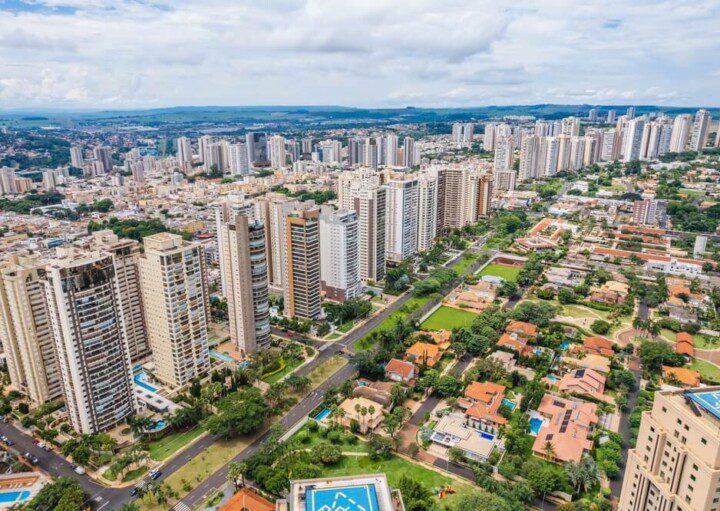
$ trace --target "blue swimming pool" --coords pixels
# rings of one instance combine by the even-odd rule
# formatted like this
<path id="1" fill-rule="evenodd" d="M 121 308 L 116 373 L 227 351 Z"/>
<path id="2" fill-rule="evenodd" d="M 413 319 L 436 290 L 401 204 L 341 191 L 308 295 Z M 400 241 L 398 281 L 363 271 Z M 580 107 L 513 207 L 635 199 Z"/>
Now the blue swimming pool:
<path id="1" fill-rule="evenodd" d="M 493 440 L 495 437 L 495 436 L 486 432 L 480 432 L 480 434 L 481 438 L 489 440 Z"/>
<path id="2" fill-rule="evenodd" d="M 544 422 L 540 419 L 535 417 L 530 419 L 530 429 L 531 433 L 535 436 L 537 436 Z"/>
<path id="3" fill-rule="evenodd" d="M 319 414 L 315 416 L 315 420 L 319 422 L 328 417 L 331 412 L 332 411 L 328 408 L 324 408 Z"/>
<path id="4" fill-rule="evenodd" d="M 563 341 L 561 345 L 561 350 L 567 350 L 569 348 L 570 344 L 568 341 Z"/>
<path id="5" fill-rule="evenodd" d="M 32 492 L 25 490 L 21 491 L 13 491 L 0 493 L 0 503 L 11 503 L 22 502 L 26 500 L 30 497 L 31 493 Z"/>
<path id="6" fill-rule="evenodd" d="M 147 375 L 141 370 L 134 373 L 134 383 L 139 386 L 153 393 L 159 392 L 157 388 L 147 383 Z"/>
<path id="7" fill-rule="evenodd" d="M 147 430 L 151 432 L 158 431 L 166 427 L 166 422 L 162 420 L 156 422 L 153 426 L 146 428 Z"/>
<path id="8" fill-rule="evenodd" d="M 560 381 L 560 379 L 558 376 L 550 374 L 551 375 L 547 375 L 546 378 L 551 381 L 554 382 Z"/>
<path id="9" fill-rule="evenodd" d="M 216 358 L 225 362 L 231 363 L 236 361 L 231 357 L 227 355 L 223 354 L 222 354 L 214 350 L 210 350 L 210 355 L 215 358 Z"/>
<path id="10" fill-rule="evenodd" d="M 516 403 L 514 402 L 504 398 L 502 401 L 502 405 L 503 404 L 509 408 L 510 410 L 514 411 L 516 407 Z"/>

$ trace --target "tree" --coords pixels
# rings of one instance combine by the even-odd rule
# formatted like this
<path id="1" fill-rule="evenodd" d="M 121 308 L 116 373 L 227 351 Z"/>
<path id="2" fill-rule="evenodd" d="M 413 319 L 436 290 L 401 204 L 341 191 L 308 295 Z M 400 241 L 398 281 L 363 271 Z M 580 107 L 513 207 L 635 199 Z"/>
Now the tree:
<path id="1" fill-rule="evenodd" d="M 536 495 L 542 495 L 542 500 L 543 504 L 547 493 L 551 492 L 557 489 L 560 483 L 559 475 L 553 468 L 546 465 L 537 464 L 532 467 L 534 468 L 526 473 L 526 478 Z"/>
<path id="2" fill-rule="evenodd" d="M 245 486 L 245 475 L 248 470 L 248 464 L 244 461 L 237 462 L 231 462 L 228 467 L 228 472 L 227 479 L 232 482 L 234 486 L 236 491 L 241 487 Z M 238 484 L 238 478 L 241 481 Z"/>
<path id="3" fill-rule="evenodd" d="M 672 348 L 664 342 L 644 341 L 638 350 L 638 354 L 644 367 L 647 371 L 656 373 L 660 371 L 663 365 L 673 366 L 677 367 L 683 365 L 685 361 L 683 356 L 674 352 Z"/>
<path id="4" fill-rule="evenodd" d="M 308 376 L 292 374 L 285 379 L 285 383 L 291 388 L 295 391 L 300 393 L 304 392 L 310 388 L 311 382 L 310 378 Z"/>
<path id="5" fill-rule="evenodd" d="M 488 492 L 473 491 L 456 497 L 451 511 L 512 511 L 513 508 L 501 497 Z"/>
<path id="6" fill-rule="evenodd" d="M 79 483 L 73 479 L 65 477 L 60 477 L 54 482 L 44 486 L 27 505 L 26 509 L 29 511 L 76 511 L 83 508 L 83 503 L 85 499 L 85 495 Z"/>
<path id="7" fill-rule="evenodd" d="M 396 434 L 402 426 L 405 420 L 409 417 L 410 413 L 408 409 L 401 406 L 397 406 L 390 413 L 386 414 L 382 426 L 384 430 L 392 440 L 396 450 L 400 440 L 400 438 Z"/>
<path id="8" fill-rule="evenodd" d="M 554 447 L 551 441 L 546 441 L 544 445 L 543 446 L 543 451 L 545 452 L 547 460 L 552 459 L 553 455 L 554 456 L 555 452 Z"/>
<path id="9" fill-rule="evenodd" d="M 593 332 L 598 334 L 603 335 L 608 333 L 611 327 L 610 323 L 606 321 L 598 319 L 593 322 L 590 327 Z"/>
<path id="10" fill-rule="evenodd" d="M 144 432 L 155 425 L 155 421 L 146 416 L 133 415 L 127 419 L 127 423 L 130 428 L 133 435 L 135 439 L 140 439 Z"/>
<path id="11" fill-rule="evenodd" d="M 542 328 L 547 326 L 552 318 L 554 318 L 557 312 L 556 307 L 551 304 L 543 302 L 538 302 L 527 301 L 519 303 L 511 314 L 512 318 L 519 321 L 531 322 Z"/>
<path id="12" fill-rule="evenodd" d="M 339 446 L 326 443 L 320 443 L 313 446 L 310 452 L 310 459 L 314 464 L 331 465 L 335 465 L 342 459 L 343 455 L 340 447 Z"/>
<path id="13" fill-rule="evenodd" d="M 575 489 L 575 493 L 586 492 L 600 481 L 600 473 L 594 459 L 585 453 L 579 463 L 571 462 L 565 464 L 565 472 L 569 481 Z"/>
<path id="14" fill-rule="evenodd" d="M 232 394 L 219 401 L 217 406 L 219 413 L 208 418 L 206 422 L 206 428 L 210 433 L 228 439 L 254 432 L 264 423 L 268 409 L 258 389 L 252 388 L 245 391 Z"/>
<path id="15" fill-rule="evenodd" d="M 558 292 L 557 296 L 559 303 L 564 304 L 570 304 L 576 302 L 577 298 L 573 290 L 565 288 L 561 288 Z"/>
<path id="16" fill-rule="evenodd" d="M 397 487 L 401 492 L 406 511 L 425 511 L 433 508 L 432 492 L 421 483 L 406 475 L 402 475 L 398 482 Z"/>
<path id="17" fill-rule="evenodd" d="M 446 397 L 454 395 L 459 389 L 460 385 L 460 381 L 453 375 L 447 374 L 439 378 L 435 387 L 438 393 L 442 396 Z"/>
<path id="18" fill-rule="evenodd" d="M 388 459 L 392 453 L 391 441 L 387 438 L 372 434 L 369 439 L 368 444 L 369 454 L 369 458 L 374 461 L 377 461 L 381 459 Z"/>

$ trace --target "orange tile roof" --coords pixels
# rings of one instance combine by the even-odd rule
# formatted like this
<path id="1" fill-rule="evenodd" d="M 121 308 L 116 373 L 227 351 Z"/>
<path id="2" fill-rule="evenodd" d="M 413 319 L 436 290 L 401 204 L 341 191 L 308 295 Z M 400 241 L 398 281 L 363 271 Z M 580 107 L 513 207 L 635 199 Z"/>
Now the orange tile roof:
<path id="1" fill-rule="evenodd" d="M 511 321 L 506 328 L 506 332 L 511 332 L 531 337 L 536 337 L 538 333 L 538 327 L 531 323 L 520 321 Z"/>
<path id="2" fill-rule="evenodd" d="M 697 371 L 682 367 L 678 367 L 662 366 L 664 379 L 673 376 L 684 386 L 695 387 L 700 385 L 700 373 Z"/>
<path id="3" fill-rule="evenodd" d="M 694 340 L 692 335 L 687 332 L 678 332 L 676 335 L 676 341 L 679 343 L 687 343 L 691 345 L 694 345 Z"/>
<path id="4" fill-rule="evenodd" d="M 551 459 L 563 462 L 573 461 L 578 462 L 584 453 L 592 448 L 592 441 L 587 438 L 588 434 L 598 421 L 597 412 L 597 405 L 583 401 L 570 400 L 550 394 L 544 394 L 537 411 L 549 419 L 548 423 L 540 429 L 533 446 L 533 452 L 540 457 L 547 457 L 546 448 L 547 441 L 551 443 L 553 452 Z"/>
<path id="5" fill-rule="evenodd" d="M 604 391 L 606 379 L 602 374 L 592 369 L 576 369 L 564 375 L 558 384 L 558 388 L 560 392 L 571 392 L 594 395 L 602 395 Z"/>
<path id="6" fill-rule="evenodd" d="M 241 488 L 228 502 L 219 508 L 219 511 L 275 511 L 276 507 L 275 504 L 264 498 L 249 488 Z"/>
<path id="7" fill-rule="evenodd" d="M 417 375 L 418 369 L 413 363 L 392 358 L 387 364 L 385 368 L 385 373 L 395 373 L 400 375 L 404 378 L 408 378 L 413 373 Z"/>
<path id="8" fill-rule="evenodd" d="M 527 346 L 527 340 L 521 337 L 514 337 L 507 333 L 504 333 L 500 338 L 497 344 L 499 346 L 506 346 L 517 351 L 521 351 L 523 349 Z"/>
<path id="9" fill-rule="evenodd" d="M 440 347 L 434 344 L 420 342 L 418 341 L 406 350 L 406 355 L 412 356 L 423 361 L 426 365 L 431 366 L 435 364 L 439 358 L 440 354 Z"/>
<path id="10" fill-rule="evenodd" d="M 467 386 L 464 392 L 465 396 L 476 401 L 490 402 L 493 397 L 505 394 L 506 387 L 495 383 L 485 381 L 487 382 L 473 382 Z"/>
<path id="11" fill-rule="evenodd" d="M 465 390 L 465 396 L 470 399 L 464 401 L 470 406 L 466 411 L 466 415 L 474 419 L 487 421 L 499 425 L 505 424 L 507 421 L 498 411 L 505 393 L 505 387 L 491 382 L 472 382 Z"/>
<path id="12" fill-rule="evenodd" d="M 581 348 L 588 353 L 591 353 L 607 357 L 612 357 L 614 354 L 613 348 L 613 343 L 609 340 L 603 337 L 598 336 L 586 337 Z"/>

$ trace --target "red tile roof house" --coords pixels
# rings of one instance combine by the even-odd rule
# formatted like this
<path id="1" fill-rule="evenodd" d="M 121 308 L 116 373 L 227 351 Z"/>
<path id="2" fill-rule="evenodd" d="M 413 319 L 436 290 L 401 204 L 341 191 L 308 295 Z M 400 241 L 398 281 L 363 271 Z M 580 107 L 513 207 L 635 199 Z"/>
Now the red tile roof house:
<path id="1" fill-rule="evenodd" d="M 502 385 L 496 384 L 492 382 L 473 382 L 465 388 L 464 397 L 459 398 L 457 401 L 458 406 L 465 409 L 465 415 L 468 420 L 468 425 L 477 429 L 484 429 L 489 426 L 496 430 L 507 422 L 506 418 L 498 413 L 500 406 L 505 395 L 506 388 Z"/>
<path id="2" fill-rule="evenodd" d="M 523 337 L 527 339 L 531 339 L 537 337 L 539 331 L 537 326 L 531 323 L 519 321 L 512 321 L 505 327 L 505 332 L 509 333 L 513 333 L 518 336 Z"/>
<path id="3" fill-rule="evenodd" d="M 558 384 L 558 388 L 560 392 L 565 392 L 573 394 L 584 395 L 602 399 L 604 393 L 606 378 L 598 372 L 591 369 L 576 369 L 563 376 Z"/>
<path id="4" fill-rule="evenodd" d="M 410 362 L 397 359 L 391 359 L 385 367 L 385 377 L 392 381 L 403 383 L 413 386 L 418 375 L 418 369 L 416 365 Z"/>
<path id="5" fill-rule="evenodd" d="M 523 352 L 526 350 L 528 343 L 527 339 L 521 337 L 516 334 L 512 334 L 504 333 L 498 341 L 497 346 L 502 347 L 506 347 L 515 351 L 519 352 Z"/>
<path id="6" fill-rule="evenodd" d="M 593 442 L 587 438 L 598 421 L 596 404 L 586 402 L 566 399 L 550 394 L 544 394 L 537 412 L 549 419 L 549 423 L 543 426 L 538 433 L 533 446 L 533 451 L 536 456 L 558 463 L 572 462 L 579 462 L 584 454 L 592 449 Z M 548 443 L 552 446 L 549 450 Z"/>
<path id="7" fill-rule="evenodd" d="M 683 355 L 687 358 L 690 359 L 694 358 L 694 340 L 691 334 L 684 332 L 679 332 L 676 336 L 676 345 L 675 352 Z"/>
<path id="8" fill-rule="evenodd" d="M 597 336 L 585 338 L 582 347 L 577 349 L 589 354 L 594 354 L 610 358 L 615 355 L 613 348 L 613 342 L 603 337 Z"/>

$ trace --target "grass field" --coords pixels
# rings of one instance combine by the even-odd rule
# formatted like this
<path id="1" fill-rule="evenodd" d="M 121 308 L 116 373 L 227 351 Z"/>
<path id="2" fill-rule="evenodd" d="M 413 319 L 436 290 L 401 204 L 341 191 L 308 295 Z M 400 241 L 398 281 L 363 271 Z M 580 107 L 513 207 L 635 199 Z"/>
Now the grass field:
<path id="1" fill-rule="evenodd" d="M 169 476 L 163 482 L 167 484 L 177 493 L 178 497 L 162 505 L 156 503 L 150 495 L 136 501 L 142 511 L 165 511 L 211 475 L 228 462 L 245 448 L 255 438 L 243 438 L 228 441 L 222 440 L 217 441 L 209 447 L 201 454 L 189 460 L 185 465 Z"/>
<path id="2" fill-rule="evenodd" d="M 561 305 L 562 308 L 559 314 L 576 318 L 606 319 L 610 313 L 610 311 L 602 311 L 579 305 L 573 304 Z"/>
<path id="3" fill-rule="evenodd" d="M 393 327 L 398 319 L 403 319 L 409 314 L 426 304 L 430 300 L 430 296 L 422 297 L 412 296 L 401 308 L 391 314 L 365 336 L 360 339 L 354 344 L 354 348 L 357 350 L 363 351 L 371 348 L 373 344 L 369 337 L 371 333 L 387 330 Z"/>
<path id="4" fill-rule="evenodd" d="M 457 271 L 459 275 L 463 274 L 471 264 L 479 258 L 479 254 L 473 253 L 466 253 L 463 258 L 452 268 Z"/>
<path id="5" fill-rule="evenodd" d="M 513 282 L 515 282 L 519 273 L 520 273 L 521 267 L 514 267 L 498 264 L 493 263 L 489 264 L 480 272 L 480 276 L 484 276 L 489 275 L 501 277 L 506 280 Z"/>
<path id="6" fill-rule="evenodd" d="M 263 381 L 269 384 L 275 383 L 301 365 L 303 361 L 296 358 L 291 358 L 286 361 L 283 361 L 284 367 L 280 370 L 274 373 L 262 378 L 262 382 Z"/>
<path id="7" fill-rule="evenodd" d="M 442 329 L 451 330 L 471 325 L 477 314 L 472 312 L 445 306 L 442 306 L 437 310 L 420 325 L 420 329 L 429 331 Z"/>
<path id="8" fill-rule="evenodd" d="M 330 443 L 325 437 L 324 439 L 318 431 L 314 433 L 309 430 L 306 425 L 293 435 L 293 438 L 297 438 L 301 432 L 306 432 L 309 436 L 309 441 L 301 444 L 303 448 L 307 448 L 308 449 L 318 444 L 326 443 Z M 339 444 L 339 446 L 343 452 L 353 452 L 366 453 L 368 452 L 367 443 L 358 439 L 354 444 L 344 440 Z"/>
<path id="9" fill-rule="evenodd" d="M 172 433 L 166 435 L 161 439 L 154 441 L 149 444 L 149 457 L 156 461 L 161 461 L 166 459 L 195 439 L 204 433 L 203 427 L 195 427 L 194 429 L 182 432 Z"/>
<path id="10" fill-rule="evenodd" d="M 333 374 L 348 363 L 347 359 L 337 355 L 328 359 L 308 373 L 311 382 L 310 391 L 316 388 L 331 375 Z"/>
<path id="11" fill-rule="evenodd" d="M 695 359 L 691 365 L 691 369 L 695 370 L 700 372 L 702 378 L 710 381 L 720 383 L 720 367 L 709 362 L 699 359 Z"/>

